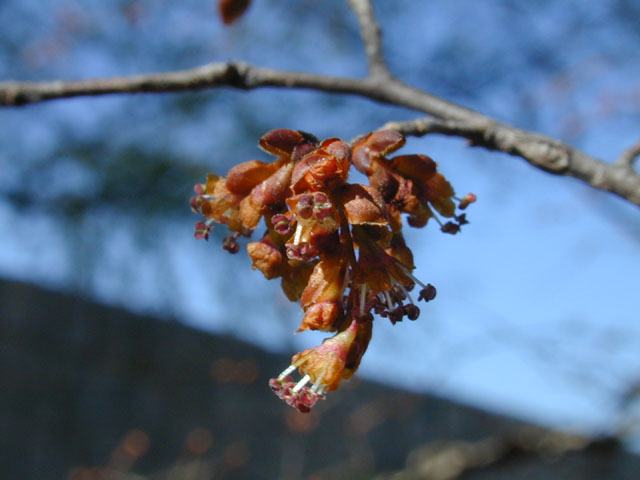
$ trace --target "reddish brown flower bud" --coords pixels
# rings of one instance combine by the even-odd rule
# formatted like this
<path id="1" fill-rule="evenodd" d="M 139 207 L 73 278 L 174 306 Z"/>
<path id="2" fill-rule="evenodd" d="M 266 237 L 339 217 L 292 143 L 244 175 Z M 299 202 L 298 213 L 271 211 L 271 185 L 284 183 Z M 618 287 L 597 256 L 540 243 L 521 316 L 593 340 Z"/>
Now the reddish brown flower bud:
<path id="1" fill-rule="evenodd" d="M 276 129 L 268 132 L 260 138 L 259 145 L 262 149 L 271 154 L 283 157 L 290 155 L 297 146 L 307 143 L 317 143 L 317 139 L 312 135 L 305 132 L 287 129 Z"/>

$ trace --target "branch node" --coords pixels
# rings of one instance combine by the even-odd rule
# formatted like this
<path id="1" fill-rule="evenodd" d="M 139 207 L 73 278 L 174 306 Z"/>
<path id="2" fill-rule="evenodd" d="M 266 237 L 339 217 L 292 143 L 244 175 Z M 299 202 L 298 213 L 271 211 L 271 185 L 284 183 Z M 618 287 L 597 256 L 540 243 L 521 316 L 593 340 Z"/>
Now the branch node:
<path id="1" fill-rule="evenodd" d="M 634 164 L 640 156 L 640 140 L 638 142 L 623 152 L 618 158 L 615 163 L 616 165 L 628 168 L 633 168 Z"/>

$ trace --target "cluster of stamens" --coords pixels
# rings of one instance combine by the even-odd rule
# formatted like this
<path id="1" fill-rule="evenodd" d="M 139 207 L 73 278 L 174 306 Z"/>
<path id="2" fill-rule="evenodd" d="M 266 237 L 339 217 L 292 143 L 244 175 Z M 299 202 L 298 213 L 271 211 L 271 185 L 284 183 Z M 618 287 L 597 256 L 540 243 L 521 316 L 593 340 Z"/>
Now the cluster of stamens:
<path id="1" fill-rule="evenodd" d="M 318 330 L 336 333 L 318 346 L 294 355 L 290 365 L 277 377 L 270 380 L 270 386 L 279 399 L 305 413 L 327 392 L 337 389 L 341 381 L 350 378 L 357 369 L 370 340 L 375 316 L 387 318 L 393 325 L 405 319 L 416 320 L 421 312 L 416 302 L 434 300 L 436 288 L 415 278 L 412 251 L 406 246 L 402 233 L 402 214 L 407 215 L 409 225 L 422 228 L 433 217 L 444 233 L 456 234 L 467 221 L 465 213 L 458 213 L 476 200 L 472 193 L 458 198 L 431 158 L 423 155 L 386 156 L 404 145 L 404 137 L 395 131 L 379 131 L 358 138 L 350 145 L 336 137 L 321 141 L 306 132 L 280 129 L 266 133 L 260 140 L 260 147 L 278 158 L 270 163 L 254 160 L 235 165 L 224 178 L 209 173 L 206 183 L 195 185 L 196 196 L 190 202 L 193 210 L 206 218 L 196 223 L 195 237 L 207 239 L 215 223 L 225 223 L 231 232 L 223 241 L 224 250 L 235 253 L 239 250 L 238 237 L 249 236 L 263 219 L 267 230 L 261 240 L 251 242 L 246 246 L 254 265 L 267 279 L 280 278 L 284 292 L 290 300 L 300 302 L 305 314 L 297 331 Z M 346 182 L 352 165 L 369 178 L 369 185 Z M 295 381 L 291 375 L 297 369 L 301 380 Z M 419 288 L 415 301 L 411 292 Z"/>

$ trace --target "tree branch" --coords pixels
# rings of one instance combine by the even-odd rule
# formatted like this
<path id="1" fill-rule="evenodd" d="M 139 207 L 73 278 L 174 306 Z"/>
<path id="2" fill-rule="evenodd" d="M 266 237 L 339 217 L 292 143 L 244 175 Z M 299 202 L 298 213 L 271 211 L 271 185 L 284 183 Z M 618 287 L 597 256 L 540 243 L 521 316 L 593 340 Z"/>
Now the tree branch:
<path id="1" fill-rule="evenodd" d="M 382 52 L 381 33 L 380 28 L 375 18 L 370 0 L 349 0 L 349 4 L 356 15 L 360 26 L 361 37 L 365 46 L 365 51 L 368 61 L 369 73 L 371 77 L 384 79 L 390 76 L 389 72 L 383 57 Z"/>
<path id="2" fill-rule="evenodd" d="M 474 111 L 411 87 L 392 77 L 383 82 L 373 77 L 362 79 L 345 78 L 262 68 L 239 62 L 209 64 L 189 70 L 124 77 L 65 82 L 0 82 L 0 106 L 19 106 L 54 99 L 95 95 L 193 91 L 227 86 L 247 90 L 263 87 L 298 88 L 361 96 L 382 103 L 400 106 L 426 113 L 435 117 L 400 123 L 386 124 L 387 128 L 397 129 L 407 135 L 423 135 L 429 133 L 440 133 L 469 139 L 472 144 L 522 157 L 532 165 L 555 174 L 575 177 L 598 189 L 608 191 L 640 206 L 640 176 L 630 166 L 618 163 L 608 164 L 585 154 L 562 142 L 533 132 L 529 132 L 507 125 Z"/>
<path id="3" fill-rule="evenodd" d="M 380 128 L 397 130 L 405 135 L 421 136 L 431 133 L 467 138 L 471 146 L 479 146 L 521 157 L 533 166 L 554 174 L 569 176 L 579 179 L 598 189 L 611 192 L 635 204 L 640 206 L 640 175 L 632 169 L 630 165 L 618 161 L 613 164 L 606 163 L 588 155 L 560 141 L 532 132 L 528 132 L 487 118 L 483 121 L 470 114 L 467 119 L 461 118 L 454 120 L 429 117 L 406 122 L 390 122 Z"/>

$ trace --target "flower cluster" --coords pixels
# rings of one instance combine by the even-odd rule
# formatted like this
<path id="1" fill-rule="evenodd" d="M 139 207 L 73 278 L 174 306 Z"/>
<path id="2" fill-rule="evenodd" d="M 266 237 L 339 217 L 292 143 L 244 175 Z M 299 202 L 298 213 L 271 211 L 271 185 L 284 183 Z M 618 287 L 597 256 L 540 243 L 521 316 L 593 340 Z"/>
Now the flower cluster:
<path id="1" fill-rule="evenodd" d="M 280 278 L 283 290 L 291 301 L 299 301 L 305 313 L 297 331 L 318 330 L 337 333 L 316 347 L 294 355 L 290 366 L 269 383 L 277 397 L 305 413 L 328 391 L 337 389 L 342 380 L 350 378 L 356 370 L 371 338 L 374 315 L 387 318 L 394 324 L 405 319 L 416 320 L 421 312 L 410 292 L 417 288 L 416 302 L 434 300 L 437 291 L 432 285 L 423 283 L 413 275 L 413 256 L 402 235 L 402 214 L 408 215 L 409 226 L 424 227 L 431 218 L 448 234 L 456 234 L 467 221 L 463 210 L 476 199 L 472 193 L 458 199 L 447 180 L 438 172 L 436 163 L 426 155 L 387 156 L 404 145 L 405 138 L 394 130 L 378 131 L 358 138 L 351 145 L 335 137 L 320 141 L 312 135 L 301 131 L 279 129 L 268 132 L 259 140 L 260 147 L 277 158 L 269 163 L 253 160 L 233 166 L 225 177 L 209 174 L 205 183 L 196 185 L 191 207 L 206 218 L 196 224 L 195 237 L 207 239 L 215 223 L 226 224 L 231 234 L 224 239 L 223 248 L 234 254 L 239 250 L 238 237 L 250 235 L 263 218 L 267 231 L 260 240 L 248 243 L 247 248 L 254 269 L 260 270 L 267 279 Z M 351 165 L 368 177 L 368 185 L 347 182 Z M 290 375 L 297 370 L 302 378 L 296 381 Z"/>

